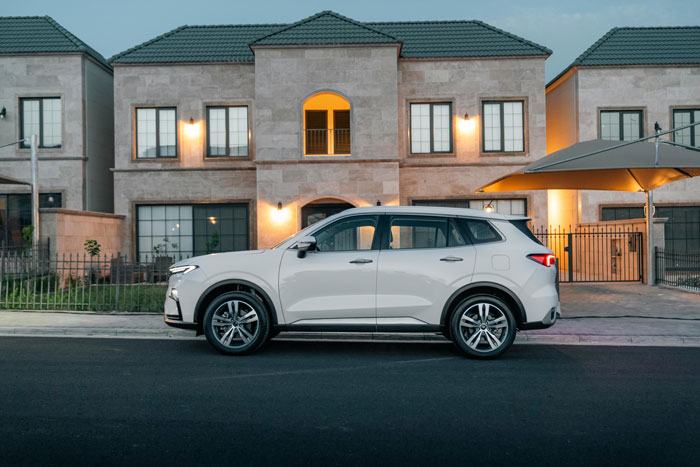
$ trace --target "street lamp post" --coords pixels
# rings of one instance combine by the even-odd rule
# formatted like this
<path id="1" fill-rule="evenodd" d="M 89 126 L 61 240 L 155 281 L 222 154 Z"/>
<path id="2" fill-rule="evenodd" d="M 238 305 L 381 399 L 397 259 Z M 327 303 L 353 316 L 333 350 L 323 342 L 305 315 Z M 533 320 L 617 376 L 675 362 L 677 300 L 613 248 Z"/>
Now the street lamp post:
<path id="1" fill-rule="evenodd" d="M 37 150 L 37 135 L 34 134 L 29 137 L 29 141 L 31 150 L 31 163 L 32 185 L 32 197 L 31 201 L 32 211 L 32 222 L 34 226 L 33 235 L 33 248 L 39 248 L 39 200 L 38 177 Z"/>

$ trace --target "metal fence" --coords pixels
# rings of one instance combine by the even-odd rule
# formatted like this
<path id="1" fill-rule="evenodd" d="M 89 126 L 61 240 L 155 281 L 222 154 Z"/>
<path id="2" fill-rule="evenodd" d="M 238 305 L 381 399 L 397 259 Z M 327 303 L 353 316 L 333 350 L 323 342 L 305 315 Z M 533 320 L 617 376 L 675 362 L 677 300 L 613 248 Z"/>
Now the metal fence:
<path id="1" fill-rule="evenodd" d="M 129 261 L 123 256 L 90 256 L 86 254 L 51 255 L 46 249 L 0 251 L 0 309 L 101 311 L 162 312 L 166 291 L 169 266 L 177 259 L 171 256 L 158 256 L 147 258 L 147 261 Z"/>
<path id="2" fill-rule="evenodd" d="M 655 261 L 656 283 L 659 284 L 679 287 L 697 291 L 700 291 L 700 252 L 695 253 L 666 251 L 657 247 L 655 250 Z"/>
<path id="3" fill-rule="evenodd" d="M 643 279 L 643 264 L 644 253 L 642 233 L 634 230 L 629 226 L 585 226 L 567 230 L 540 227 L 534 231 L 535 236 L 546 246 L 553 250 L 558 260 L 558 272 L 560 282 L 637 282 Z"/>

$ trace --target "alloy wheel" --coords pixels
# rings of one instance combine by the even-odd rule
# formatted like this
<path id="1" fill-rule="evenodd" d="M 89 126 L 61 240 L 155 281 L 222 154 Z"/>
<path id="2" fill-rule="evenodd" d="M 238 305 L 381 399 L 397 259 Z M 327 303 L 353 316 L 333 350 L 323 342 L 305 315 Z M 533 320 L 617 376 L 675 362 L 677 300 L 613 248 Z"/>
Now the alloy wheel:
<path id="1" fill-rule="evenodd" d="M 485 302 L 479 302 L 471 305 L 461 314 L 459 325 L 460 334 L 466 345 L 471 349 L 477 352 L 491 352 L 501 347 L 504 343 L 508 335 L 509 327 L 508 320 L 504 311 L 494 304 Z"/>
<path id="2" fill-rule="evenodd" d="M 254 341 L 260 331 L 258 310 L 246 301 L 234 299 L 227 301 L 222 304 L 214 311 L 211 322 L 212 333 L 223 346 L 234 349 L 245 347 Z"/>

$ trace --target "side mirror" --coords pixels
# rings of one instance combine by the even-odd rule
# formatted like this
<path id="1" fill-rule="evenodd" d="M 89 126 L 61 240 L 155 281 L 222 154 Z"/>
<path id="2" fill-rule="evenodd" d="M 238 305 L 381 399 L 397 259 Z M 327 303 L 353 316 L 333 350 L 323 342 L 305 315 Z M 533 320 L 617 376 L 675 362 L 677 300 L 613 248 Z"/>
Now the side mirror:
<path id="1" fill-rule="evenodd" d="M 315 237 L 311 236 L 305 236 L 300 239 L 297 243 L 297 258 L 304 258 L 308 251 L 313 251 L 316 247 L 316 241 Z"/>

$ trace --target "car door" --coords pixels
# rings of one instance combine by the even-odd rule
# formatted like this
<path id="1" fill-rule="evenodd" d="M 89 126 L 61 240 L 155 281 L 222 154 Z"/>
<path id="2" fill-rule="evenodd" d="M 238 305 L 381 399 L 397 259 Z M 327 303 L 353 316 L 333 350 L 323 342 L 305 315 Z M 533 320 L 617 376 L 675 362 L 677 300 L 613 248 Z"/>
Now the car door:
<path id="1" fill-rule="evenodd" d="M 356 325 L 373 329 L 376 324 L 376 285 L 379 248 L 379 215 L 357 215 L 342 218 L 309 234 L 316 238 L 316 249 L 307 253 L 303 258 L 298 257 L 296 249 L 290 248 L 283 254 L 279 275 L 279 287 L 280 299 L 287 324 L 328 326 L 337 325 Z"/>
<path id="2" fill-rule="evenodd" d="M 443 306 L 451 294 L 459 287 L 469 282 L 474 270 L 475 250 L 454 218 L 439 216 L 401 215 L 389 215 L 386 220 L 377 276 L 377 324 L 387 326 L 433 325 L 439 324 Z"/>

